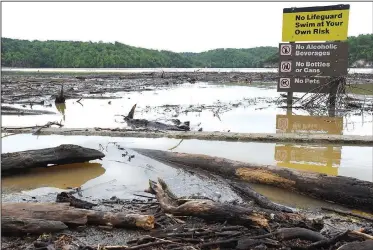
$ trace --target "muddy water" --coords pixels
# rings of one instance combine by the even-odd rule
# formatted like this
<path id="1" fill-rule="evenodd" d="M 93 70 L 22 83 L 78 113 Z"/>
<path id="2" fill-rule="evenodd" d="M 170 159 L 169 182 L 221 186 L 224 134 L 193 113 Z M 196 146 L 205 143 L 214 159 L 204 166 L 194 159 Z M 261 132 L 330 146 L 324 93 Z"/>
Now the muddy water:
<path id="1" fill-rule="evenodd" d="M 157 139 L 133 138 L 87 137 L 81 136 L 49 136 L 13 135 L 3 139 L 3 153 L 32 149 L 57 146 L 64 143 L 70 143 L 102 150 L 107 156 L 101 161 L 92 161 L 88 164 L 76 164 L 52 167 L 46 170 L 36 170 L 25 175 L 13 177 L 2 177 L 2 185 L 3 193 L 8 194 L 21 191 L 25 194 L 32 196 L 54 192 L 58 192 L 68 187 L 82 186 L 83 197 L 108 198 L 114 195 L 121 198 L 130 198 L 135 193 L 140 193 L 146 188 L 149 179 L 164 178 L 178 195 L 187 195 L 199 193 L 215 198 L 218 190 L 222 195 L 222 200 L 239 199 L 236 195 L 220 181 L 208 178 L 204 178 L 164 164 L 135 153 L 129 148 L 147 148 L 165 150 L 171 149 L 175 152 L 197 153 L 228 158 L 229 159 L 261 164 L 269 164 L 299 169 L 306 169 L 333 175 L 345 175 L 368 181 L 373 181 L 373 152 L 371 147 L 353 147 L 349 146 L 335 147 L 331 145 L 322 146 L 296 145 L 285 145 L 273 143 L 249 143 L 184 140 L 179 144 L 180 140 L 161 138 Z M 253 185 L 254 189 L 267 196 L 274 201 L 296 207 L 314 207 L 325 206 L 325 203 L 317 200 L 266 186 L 258 185 Z M 132 154 L 136 156 L 129 161 L 128 156 Z M 288 155 L 283 155 L 286 150 L 290 150 Z M 312 154 L 304 152 L 312 149 Z"/>
<path id="2" fill-rule="evenodd" d="M 273 87 L 212 85 L 203 83 L 197 84 L 186 84 L 172 88 L 139 92 L 120 92 L 113 94 L 121 99 L 82 99 L 79 104 L 76 100 L 68 100 L 65 105 L 46 107 L 33 105 L 33 109 L 43 109 L 56 112 L 56 115 L 21 116 L 12 116 L 8 115 L 2 116 L 2 126 L 31 126 L 45 124 L 50 121 L 63 121 L 64 126 L 68 128 L 97 127 L 109 128 L 126 127 L 120 115 L 126 115 L 134 104 L 137 103 L 135 117 L 161 121 L 177 118 L 183 121 L 190 121 L 192 130 L 197 130 L 201 128 L 205 131 L 220 131 L 266 133 L 286 132 L 309 133 L 319 132 L 333 134 L 372 135 L 373 128 L 372 115 L 353 114 L 336 120 L 321 116 L 314 115 L 312 116 L 304 111 L 294 110 L 288 115 L 284 109 L 278 109 L 273 101 L 281 97 Z M 328 125 L 326 130 L 320 129 L 326 122 L 333 125 Z M 12 106 L 22 108 L 21 104 Z"/>
<path id="3" fill-rule="evenodd" d="M 96 178 L 104 174 L 105 170 L 100 163 L 79 163 L 75 164 L 71 164 L 56 166 L 52 166 L 48 168 L 38 168 L 34 169 L 31 173 L 27 173 L 17 176 L 10 176 L 2 179 L 2 183 L 3 187 L 6 187 L 8 191 L 19 191 L 35 189 L 43 186 L 48 187 L 53 187 L 61 189 L 65 189 L 73 187 L 78 187 L 84 184 L 88 181 L 92 179 Z"/>
<path id="4" fill-rule="evenodd" d="M 67 143 L 103 150 L 106 156 L 102 161 L 92 161 L 91 163 L 57 166 L 46 169 L 37 169 L 23 176 L 2 177 L 2 190 L 6 195 L 21 191 L 26 195 L 34 196 L 56 192 L 72 187 L 82 186 L 84 197 L 107 198 L 114 196 L 121 198 L 130 198 L 135 193 L 140 193 L 146 188 L 149 179 L 164 178 L 179 196 L 200 193 L 214 198 L 218 190 L 222 195 L 222 200 L 239 199 L 222 181 L 195 175 L 172 166 L 166 165 L 133 152 L 130 148 L 147 148 L 165 150 L 171 149 L 176 152 L 194 153 L 212 155 L 245 162 L 261 164 L 268 164 L 334 175 L 343 175 L 373 182 L 373 151 L 371 147 L 269 143 L 250 143 L 186 140 L 182 141 L 174 139 L 118 138 L 105 137 L 12 135 L 2 139 L 2 153 L 56 146 Z M 66 128 L 98 127 L 107 128 L 126 127 L 120 115 L 126 115 L 134 104 L 138 103 L 134 117 L 162 121 L 174 118 L 190 122 L 192 130 L 217 131 L 272 133 L 312 133 L 372 135 L 372 116 L 351 115 L 346 117 L 329 117 L 313 115 L 297 110 L 287 114 L 283 109 L 277 109 L 273 101 L 280 97 L 273 86 L 233 86 L 200 83 L 196 84 L 185 84 L 172 88 L 138 92 L 131 92 L 110 94 L 121 99 L 82 99 L 79 104 L 76 100 L 67 100 L 66 104 L 48 107 L 34 105 L 33 108 L 54 111 L 56 115 L 20 116 L 2 116 L 2 125 L 15 127 L 42 125 L 52 121 L 61 121 Z M 267 186 L 253 185 L 256 190 L 277 202 L 296 207 L 316 207 L 327 204 L 316 200 Z M 135 156 L 129 162 L 129 154 Z M 25 108 L 20 105 L 12 105 L 18 108 Z"/>

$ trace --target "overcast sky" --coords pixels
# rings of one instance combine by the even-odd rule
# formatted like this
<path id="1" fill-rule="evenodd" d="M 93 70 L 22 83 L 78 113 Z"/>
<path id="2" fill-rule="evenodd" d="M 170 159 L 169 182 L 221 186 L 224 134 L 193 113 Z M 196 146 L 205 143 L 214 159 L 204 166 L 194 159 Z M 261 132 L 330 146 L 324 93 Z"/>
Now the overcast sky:
<path id="1" fill-rule="evenodd" d="M 288 7 L 331 5 L 338 4 L 342 2 L 318 2 L 314 3 L 300 2 L 235 2 L 231 3 L 213 2 L 196 3 L 192 2 L 109 2 L 105 3 L 101 2 L 2 2 L 2 37 L 35 40 L 61 40 L 119 42 L 134 46 L 155 49 L 163 49 L 178 52 L 186 51 L 197 52 L 218 48 L 249 48 L 259 46 L 277 46 L 281 40 L 282 18 L 282 9 Z M 350 7 L 349 36 L 355 36 L 361 34 L 373 33 L 373 2 L 352 2 Z"/>

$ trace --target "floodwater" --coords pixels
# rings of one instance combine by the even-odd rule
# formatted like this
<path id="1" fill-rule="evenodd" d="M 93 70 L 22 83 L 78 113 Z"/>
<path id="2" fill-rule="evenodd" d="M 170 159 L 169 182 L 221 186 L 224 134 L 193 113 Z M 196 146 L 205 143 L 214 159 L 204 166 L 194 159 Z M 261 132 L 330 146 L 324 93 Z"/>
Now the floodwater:
<path id="1" fill-rule="evenodd" d="M 160 72 L 197 72 L 242 72 L 257 73 L 278 72 L 278 68 L 14 68 L 4 67 L 0 70 L 8 72 L 62 72 L 75 73 L 79 72 L 84 73 L 137 73 Z M 350 68 L 348 73 L 356 73 L 373 74 L 373 68 Z"/>
<path id="2" fill-rule="evenodd" d="M 334 175 L 342 175 L 373 182 L 373 147 L 367 147 L 281 143 L 233 142 L 189 140 L 166 139 L 97 137 L 75 136 L 35 136 L 28 134 L 10 136 L 2 138 L 2 153 L 51 147 L 69 143 L 104 151 L 106 156 L 102 161 L 98 160 L 89 163 L 54 166 L 47 169 L 37 169 L 19 176 L 2 177 L 2 191 L 6 194 L 18 192 L 33 196 L 61 191 L 69 187 L 81 186 L 84 197 L 107 198 L 114 196 L 121 198 L 131 198 L 134 193 L 140 193 L 147 187 L 149 179 L 163 178 L 177 195 L 203 194 L 213 198 L 218 190 L 222 195 L 222 200 L 239 199 L 236 195 L 220 181 L 195 175 L 138 154 L 129 148 L 143 148 L 169 150 L 177 145 L 172 151 L 179 152 L 204 154 L 257 164 L 267 164 Z M 204 83 L 186 84 L 169 89 L 161 89 L 139 92 L 132 92 L 109 94 L 120 99 L 97 99 L 67 100 L 65 105 L 46 107 L 34 105 L 32 109 L 43 109 L 56 112 L 55 115 L 21 116 L 2 116 L 2 126 L 18 127 L 40 125 L 53 121 L 60 121 L 68 128 L 98 127 L 107 128 L 126 127 L 120 115 L 126 115 L 134 104 L 137 104 L 135 117 L 161 121 L 177 118 L 183 121 L 190 121 L 192 130 L 217 131 L 260 133 L 319 133 L 361 135 L 372 136 L 372 115 L 365 116 L 354 114 L 344 117 L 332 117 L 311 115 L 303 111 L 295 110 L 291 113 L 278 109 L 272 101 L 280 97 L 273 87 L 213 85 Z M 308 207 L 327 206 L 323 202 L 275 188 L 259 185 L 253 185 L 254 189 L 276 202 L 295 207 Z M 129 155 L 136 155 L 129 162 Z M 22 105 L 12 105 L 21 109 Z"/>
<path id="3" fill-rule="evenodd" d="M 60 136 L 56 135 L 46 136 L 37 136 L 21 134 L 3 138 L 3 153 L 56 146 L 69 143 L 102 150 L 106 156 L 102 161 L 96 160 L 90 163 L 55 166 L 45 170 L 38 169 L 27 174 L 18 176 L 2 177 L 2 188 L 4 193 L 21 192 L 33 196 L 54 192 L 58 192 L 69 187 L 81 186 L 85 197 L 108 198 L 115 196 L 119 198 L 131 198 L 134 193 L 140 194 L 147 187 L 149 178 L 155 180 L 159 177 L 163 178 L 177 194 L 181 196 L 199 193 L 207 196 L 214 197 L 217 190 L 222 194 L 222 200 L 239 199 L 234 193 L 220 182 L 209 178 L 202 178 L 198 176 L 138 154 L 129 148 L 145 148 L 163 150 L 168 150 L 176 146 L 181 140 L 161 138 L 152 139 L 146 138 L 120 138 L 110 137 Z M 325 145 L 321 146 L 296 144 L 286 145 L 278 143 L 236 142 L 184 140 L 172 152 L 195 153 L 221 157 L 246 162 L 262 164 L 268 164 L 298 169 L 306 169 L 331 175 L 344 175 L 368 181 L 373 181 L 373 152 L 371 147 L 362 147 Z M 325 204 L 317 200 L 263 185 L 253 185 L 254 189 L 267 196 L 274 201 L 295 207 L 317 207 Z M 284 157 L 282 151 L 291 150 L 289 157 Z M 132 154 L 136 156 L 129 161 L 128 156 Z M 302 154 L 306 150 L 313 150 L 312 155 L 310 152 Z M 128 152 L 126 156 L 122 155 Z"/>
<path id="4" fill-rule="evenodd" d="M 32 108 L 36 110 L 46 110 L 56 112 L 56 115 L 21 116 L 7 115 L 2 115 L 2 125 L 6 127 L 11 126 L 28 126 L 43 125 L 51 121 L 62 121 L 65 128 L 77 128 L 92 127 L 110 128 L 125 127 L 122 115 L 127 115 L 133 105 L 137 104 L 135 118 L 141 118 L 166 122 L 165 121 L 176 118 L 182 121 L 190 121 L 192 131 L 201 128 L 205 131 L 224 131 L 254 133 L 274 133 L 289 132 L 295 128 L 298 133 L 321 133 L 355 135 L 372 135 L 373 128 L 372 115 L 366 115 L 354 114 L 338 118 L 334 118 L 315 115 L 311 116 L 306 111 L 296 110 L 289 114 L 283 109 L 277 108 L 273 102 L 282 97 L 275 91 L 275 86 L 263 87 L 248 86 L 214 85 L 203 83 L 198 84 L 185 84 L 169 89 L 162 89 L 139 92 L 120 92 L 110 95 L 121 99 L 82 99 L 78 104 L 77 99 L 67 100 L 65 105 L 55 106 L 53 102 L 51 107 L 33 105 Z M 12 105 L 13 107 L 24 108 L 20 105 Z M 296 93 L 295 98 L 303 93 Z M 25 108 L 31 108 L 28 104 Z M 372 102 L 373 97 L 369 97 Z"/>

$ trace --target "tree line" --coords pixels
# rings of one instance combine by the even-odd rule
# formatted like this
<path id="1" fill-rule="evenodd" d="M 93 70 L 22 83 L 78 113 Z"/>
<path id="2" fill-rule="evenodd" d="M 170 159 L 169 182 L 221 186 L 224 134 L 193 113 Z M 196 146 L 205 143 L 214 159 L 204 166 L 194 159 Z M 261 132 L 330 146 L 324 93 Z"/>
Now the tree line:
<path id="1" fill-rule="evenodd" d="M 260 47 L 245 49 L 217 49 L 199 53 L 177 53 L 169 51 L 147 49 L 130 46 L 117 42 L 113 43 L 64 41 L 33 41 L 5 38 L 1 38 L 1 55 L 2 59 L 0 64 L 4 67 L 48 68 L 155 68 L 159 67 L 172 68 L 189 68 L 194 67 L 198 68 L 202 67 L 215 68 L 252 68 L 272 66 L 278 62 L 278 47 Z M 349 49 L 349 61 L 350 65 L 359 60 L 364 60 L 369 62 L 373 62 L 373 34 L 348 37 Z"/>

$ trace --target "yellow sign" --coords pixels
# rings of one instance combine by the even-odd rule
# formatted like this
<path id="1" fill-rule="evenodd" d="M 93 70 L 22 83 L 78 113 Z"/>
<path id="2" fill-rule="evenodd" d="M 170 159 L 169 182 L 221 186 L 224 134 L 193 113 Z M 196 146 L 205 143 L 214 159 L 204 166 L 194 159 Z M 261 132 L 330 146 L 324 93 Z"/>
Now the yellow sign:
<path id="1" fill-rule="evenodd" d="M 320 173 L 331 175 L 335 176 L 338 175 L 338 168 L 340 164 L 341 160 L 341 147 L 335 147 L 331 146 L 321 147 L 285 145 L 281 146 L 276 144 L 275 151 L 275 159 L 277 162 L 277 166 Z"/>
<path id="2" fill-rule="evenodd" d="M 340 41 L 347 40 L 349 15 L 350 5 L 335 5 L 333 6 L 323 6 L 299 8 L 285 8 L 283 11 L 283 16 L 282 39 L 283 42 L 308 41 Z"/>
<path id="3" fill-rule="evenodd" d="M 276 115 L 276 126 L 277 132 L 294 133 L 316 133 L 333 134 L 337 134 L 341 135 L 343 132 L 343 117 L 311 116 L 293 115 Z"/>

